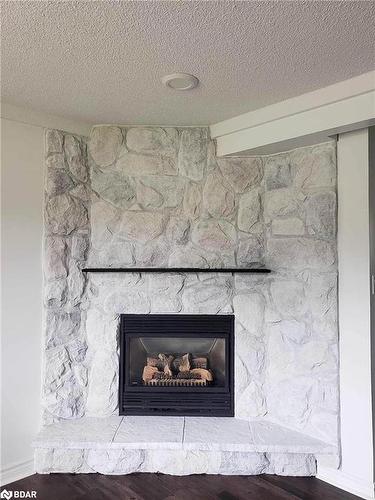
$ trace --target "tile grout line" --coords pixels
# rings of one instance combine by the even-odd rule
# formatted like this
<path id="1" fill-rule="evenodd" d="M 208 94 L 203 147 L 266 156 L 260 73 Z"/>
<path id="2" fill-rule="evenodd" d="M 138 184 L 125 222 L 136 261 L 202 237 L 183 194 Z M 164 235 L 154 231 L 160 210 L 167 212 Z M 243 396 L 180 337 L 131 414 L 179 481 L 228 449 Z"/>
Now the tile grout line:
<path id="1" fill-rule="evenodd" d="M 120 427 L 124 419 L 124 416 L 122 416 L 120 422 L 117 427 L 115 432 L 111 441 L 111 445 L 113 443 L 116 437 Z"/>
<path id="2" fill-rule="evenodd" d="M 183 419 L 183 423 L 182 438 L 182 449 L 184 448 L 185 434 L 185 428 L 186 418 L 184 415 Z"/>

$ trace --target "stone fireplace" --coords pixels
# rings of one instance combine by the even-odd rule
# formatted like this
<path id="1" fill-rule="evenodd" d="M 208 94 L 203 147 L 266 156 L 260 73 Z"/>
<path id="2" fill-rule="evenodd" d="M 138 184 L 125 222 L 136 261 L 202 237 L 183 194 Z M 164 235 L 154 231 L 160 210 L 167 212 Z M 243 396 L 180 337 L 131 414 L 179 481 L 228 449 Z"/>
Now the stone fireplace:
<path id="1" fill-rule="evenodd" d="M 111 419 L 127 413 L 122 405 L 133 387 L 136 393 L 145 367 L 153 363 L 151 355 L 179 358 L 187 354 L 191 365 L 197 357 L 205 358 L 211 346 L 199 349 L 187 344 L 172 347 L 148 345 L 143 340 L 142 366 L 129 381 L 126 397 L 118 398 L 120 380 L 123 376 L 121 363 L 122 315 L 176 317 L 214 315 L 234 322 L 233 365 L 233 404 L 228 413 L 248 423 L 254 420 L 320 440 L 334 447 L 338 445 L 338 376 L 336 228 L 336 156 L 333 142 L 266 157 L 216 158 L 214 145 L 206 128 L 178 128 L 101 126 L 94 128 L 89 140 L 51 129 L 46 134 L 45 277 L 46 343 L 43 411 L 45 424 L 60 425 L 82 419 Z M 255 265 L 271 268 L 271 274 L 221 273 L 220 268 L 244 269 Z M 82 268 L 137 268 L 136 272 L 83 273 Z M 299 447 L 304 456 L 300 462 L 312 464 L 312 447 Z M 58 470 L 44 455 L 41 472 Z M 209 382 L 206 387 L 186 387 L 186 393 L 212 391 Z M 172 268 L 198 268 L 198 272 L 175 272 Z M 141 388 L 153 391 L 163 389 L 157 382 L 155 386 Z M 289 446 L 275 447 L 271 448 L 290 453 Z M 150 268 L 163 268 L 163 273 L 145 271 Z M 140 411 L 134 410 L 132 418 L 141 420 Z M 225 473 L 226 465 L 218 466 L 215 470 Z M 172 367 L 172 381 L 179 371 Z M 55 449 L 54 442 L 41 448 Z M 201 331 L 201 340 L 207 339 L 207 334 Z"/>

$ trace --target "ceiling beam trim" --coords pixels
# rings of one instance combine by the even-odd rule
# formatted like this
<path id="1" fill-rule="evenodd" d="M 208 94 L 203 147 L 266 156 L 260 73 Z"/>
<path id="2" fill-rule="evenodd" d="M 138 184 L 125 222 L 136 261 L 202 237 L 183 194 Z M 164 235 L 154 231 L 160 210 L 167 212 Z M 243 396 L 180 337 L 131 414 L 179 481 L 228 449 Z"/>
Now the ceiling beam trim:
<path id="1" fill-rule="evenodd" d="M 280 103 L 215 124 L 210 126 L 211 136 L 217 140 L 217 156 L 249 154 L 271 154 L 328 140 L 336 134 L 370 126 L 375 124 L 375 72 L 370 72 L 360 76 Z"/>

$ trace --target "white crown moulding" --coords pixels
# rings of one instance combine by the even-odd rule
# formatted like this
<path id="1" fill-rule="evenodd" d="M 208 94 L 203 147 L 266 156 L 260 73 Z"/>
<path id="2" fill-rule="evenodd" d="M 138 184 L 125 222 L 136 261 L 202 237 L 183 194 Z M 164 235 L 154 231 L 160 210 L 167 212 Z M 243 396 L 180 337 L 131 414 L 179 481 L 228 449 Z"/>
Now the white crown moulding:
<path id="1" fill-rule="evenodd" d="M 234 156 L 248 155 L 271 154 L 327 141 L 338 134 L 375 125 L 375 70 L 351 79 L 290 99 L 214 124 L 210 126 L 211 137 L 217 140 L 217 156 L 229 155 Z"/>

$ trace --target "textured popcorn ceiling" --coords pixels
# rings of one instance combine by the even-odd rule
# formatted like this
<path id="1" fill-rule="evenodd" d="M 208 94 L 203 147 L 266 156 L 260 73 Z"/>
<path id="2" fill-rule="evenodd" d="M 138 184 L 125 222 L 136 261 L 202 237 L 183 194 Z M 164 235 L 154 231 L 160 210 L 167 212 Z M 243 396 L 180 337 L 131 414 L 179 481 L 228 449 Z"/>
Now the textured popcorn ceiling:
<path id="1" fill-rule="evenodd" d="M 375 67 L 375 2 L 230 2 L 189 1 L 185 2 L 146 1 L 142 2 L 12 2 L 2 2 L 2 100 L 50 113 L 95 123 L 162 124 L 176 125 L 209 124 L 364 73 Z M 160 82 L 161 76 L 176 71 L 185 71 L 195 74 L 202 82 L 198 88 L 188 93 L 177 93 L 163 87 Z"/>

